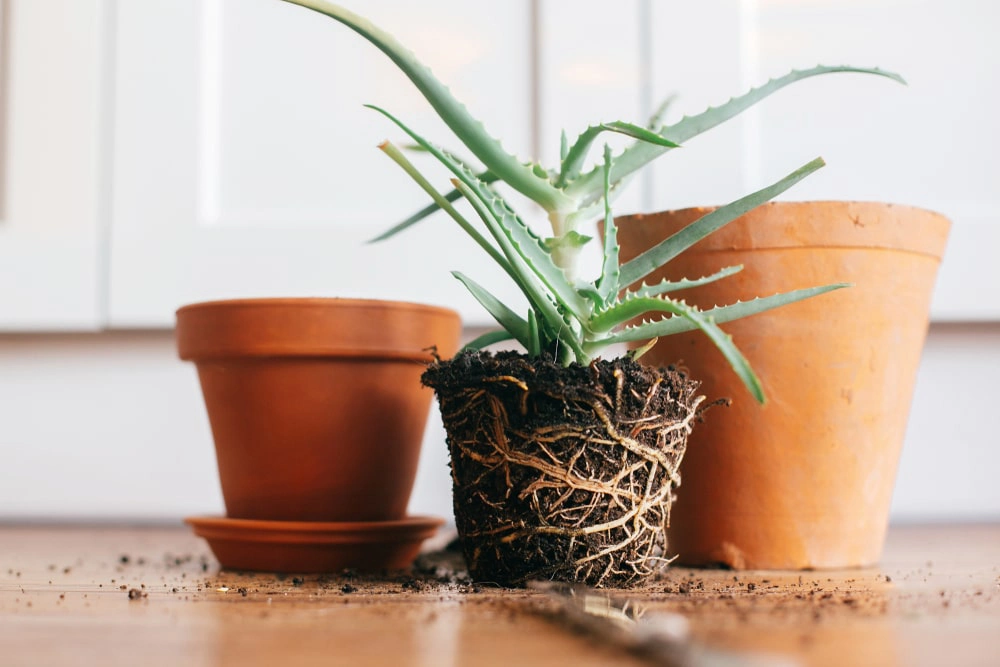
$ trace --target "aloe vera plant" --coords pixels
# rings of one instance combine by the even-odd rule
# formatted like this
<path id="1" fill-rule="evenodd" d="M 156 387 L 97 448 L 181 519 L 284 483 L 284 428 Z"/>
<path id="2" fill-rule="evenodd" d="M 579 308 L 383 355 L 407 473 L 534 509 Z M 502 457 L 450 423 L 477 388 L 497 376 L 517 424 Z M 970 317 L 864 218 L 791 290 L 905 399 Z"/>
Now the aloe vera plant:
<path id="1" fill-rule="evenodd" d="M 718 325 L 846 286 L 838 284 L 803 289 L 701 311 L 673 296 L 685 289 L 728 277 L 743 267 L 728 267 L 710 276 L 648 285 L 643 279 L 698 241 L 757 206 L 777 196 L 825 164 L 821 159 L 813 160 L 773 184 L 717 209 L 630 261 L 620 265 L 611 203 L 632 175 L 654 159 L 727 120 L 791 83 L 818 75 L 837 72 L 869 73 L 903 81 L 898 75 L 875 68 L 824 66 L 790 72 L 719 106 L 666 126 L 656 116 L 647 127 L 621 121 L 595 124 L 585 129 L 571 144 L 563 134 L 560 164 L 551 170 L 536 163 L 525 163 L 504 149 L 433 74 L 389 34 L 354 13 L 325 0 L 285 0 L 329 16 L 355 31 L 385 53 L 409 78 L 463 144 L 485 167 L 479 171 L 420 135 L 386 110 L 371 105 L 451 171 L 454 189 L 443 194 L 425 178 L 398 147 L 387 141 L 380 146 L 435 202 L 375 239 L 387 239 L 441 208 L 455 220 L 512 279 L 529 302 L 525 316 L 501 301 L 466 274 L 453 273 L 504 329 L 486 334 L 469 344 L 474 349 L 505 340 L 517 340 L 531 356 L 547 355 L 564 363 L 589 363 L 611 344 L 655 339 L 697 328 L 709 336 L 756 399 L 763 402 L 764 392 L 749 363 Z M 496 190 L 499 180 L 544 208 L 551 226 L 551 235 L 544 238 L 533 231 Z M 578 278 L 579 249 L 594 240 L 582 230 L 602 216 L 604 221 L 602 270 L 593 282 Z M 605 144 L 603 164 L 584 171 L 585 159 L 602 132 L 620 133 L 635 141 L 616 156 Z M 475 225 L 452 205 L 460 198 L 467 200 L 483 225 Z"/>

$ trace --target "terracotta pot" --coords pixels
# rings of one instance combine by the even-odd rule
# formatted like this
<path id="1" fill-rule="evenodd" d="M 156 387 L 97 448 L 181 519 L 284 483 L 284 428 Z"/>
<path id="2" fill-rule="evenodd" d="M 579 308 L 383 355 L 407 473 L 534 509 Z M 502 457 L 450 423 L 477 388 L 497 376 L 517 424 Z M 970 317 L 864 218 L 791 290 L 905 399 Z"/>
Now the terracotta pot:
<path id="1" fill-rule="evenodd" d="M 433 392 L 421 386 L 420 376 L 431 357 L 432 345 L 443 358 L 455 354 L 461 330 L 459 314 L 448 309 L 407 303 L 343 299 L 250 299 L 197 303 L 177 311 L 177 340 L 180 357 L 196 363 L 215 443 L 224 501 L 229 518 L 292 521 L 385 521 L 405 517 Z"/>
<path id="2" fill-rule="evenodd" d="M 878 561 L 882 549 L 897 466 L 927 325 L 932 289 L 950 224 L 939 214 L 908 207 L 874 203 L 812 202 L 765 204 L 702 241 L 658 273 L 654 278 L 702 277 L 728 265 L 744 265 L 742 273 L 677 295 L 704 308 L 831 282 L 852 282 L 854 286 L 723 326 L 735 340 L 761 378 L 769 401 L 764 407 L 756 404 L 707 337 L 694 333 L 663 338 L 642 360 L 657 366 L 681 362 L 710 398 L 731 397 L 732 407 L 713 409 L 691 436 L 669 534 L 671 547 L 686 564 L 722 563 L 735 568 L 825 568 L 869 565 Z M 712 209 L 688 209 L 620 220 L 619 234 L 624 262 Z"/>

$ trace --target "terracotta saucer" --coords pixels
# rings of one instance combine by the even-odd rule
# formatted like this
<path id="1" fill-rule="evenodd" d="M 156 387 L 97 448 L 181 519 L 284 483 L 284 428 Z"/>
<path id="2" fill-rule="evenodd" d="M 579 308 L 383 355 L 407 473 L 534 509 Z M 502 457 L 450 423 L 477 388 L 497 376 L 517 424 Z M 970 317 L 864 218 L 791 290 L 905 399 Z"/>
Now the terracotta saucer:
<path id="1" fill-rule="evenodd" d="M 195 534 L 205 539 L 222 566 L 227 569 L 307 573 L 334 572 L 349 568 L 365 571 L 406 569 L 419 552 L 422 542 L 435 534 L 445 520 L 436 517 L 412 516 L 400 520 L 377 522 L 320 522 L 268 521 L 214 517 L 189 517 L 184 520 L 193 528 Z"/>

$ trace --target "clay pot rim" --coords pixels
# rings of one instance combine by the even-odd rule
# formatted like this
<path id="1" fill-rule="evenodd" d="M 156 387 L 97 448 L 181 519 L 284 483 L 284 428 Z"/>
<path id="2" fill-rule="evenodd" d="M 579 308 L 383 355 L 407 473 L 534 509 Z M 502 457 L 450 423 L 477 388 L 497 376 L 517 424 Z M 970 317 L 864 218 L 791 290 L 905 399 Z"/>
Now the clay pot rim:
<path id="1" fill-rule="evenodd" d="M 461 315 L 451 308 L 411 302 L 357 298 L 319 297 L 264 297 L 229 299 L 199 302 L 183 306 L 176 311 L 176 333 L 179 358 L 197 362 L 230 359 L 255 358 L 281 358 L 350 359 L 358 361 L 388 361 L 430 363 L 435 357 L 429 346 L 446 342 L 424 337 L 422 333 L 430 330 L 441 332 L 452 326 L 461 327 Z M 338 322 L 368 318 L 369 312 L 373 321 L 382 322 L 383 326 L 352 327 L 344 328 Z M 452 352 L 446 349 L 441 352 L 449 357 Z"/>
<path id="2" fill-rule="evenodd" d="M 940 262 L 952 222 L 941 213 L 912 205 L 866 200 L 804 200 L 800 201 L 773 201 L 760 205 L 697 243 L 690 251 L 699 252 L 723 252 L 737 250 L 788 250 L 800 248 L 869 249 L 909 252 L 928 257 Z M 659 219 L 670 221 L 689 218 L 690 223 L 720 206 L 696 206 L 619 216 L 615 220 L 620 229 L 637 223 L 656 224 Z M 789 225 L 790 218 L 775 220 L 775 224 L 749 224 L 760 216 L 790 214 L 797 209 L 803 209 L 803 217 Z M 812 209 L 839 211 L 841 219 L 849 224 L 831 224 L 830 214 L 824 215 L 822 220 L 810 219 L 807 212 Z M 875 226 L 862 221 L 860 214 L 872 215 Z M 884 221 L 877 216 L 880 212 L 886 213 Z"/>
<path id="3" fill-rule="evenodd" d="M 360 308 L 404 310 L 412 310 L 449 316 L 460 317 L 459 313 L 453 309 L 442 306 L 414 302 L 350 297 L 244 297 L 213 300 L 195 302 L 181 306 L 175 311 L 175 315 L 203 309 L 221 309 L 233 307 L 262 307 L 301 306 Z"/>
<path id="4" fill-rule="evenodd" d="M 776 207 L 789 207 L 807 205 L 834 206 L 867 206 L 906 209 L 923 213 L 947 219 L 945 215 L 939 211 L 921 206 L 887 201 L 861 199 L 857 200 L 847 199 L 842 200 L 836 199 L 816 199 L 814 200 L 779 200 L 766 202 L 755 208 Z M 665 209 L 644 213 L 633 213 L 615 217 L 622 218 L 638 218 L 652 216 L 666 212 L 675 213 L 698 210 L 710 211 L 719 208 L 726 204 L 712 204 L 690 206 L 673 209 Z"/>

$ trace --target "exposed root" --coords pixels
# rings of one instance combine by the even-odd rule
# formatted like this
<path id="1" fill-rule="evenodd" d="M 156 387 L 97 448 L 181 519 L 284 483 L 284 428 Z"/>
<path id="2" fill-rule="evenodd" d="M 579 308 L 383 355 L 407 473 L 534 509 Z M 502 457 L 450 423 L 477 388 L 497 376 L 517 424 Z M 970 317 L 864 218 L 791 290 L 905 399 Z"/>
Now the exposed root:
<path id="1" fill-rule="evenodd" d="M 678 468 L 703 398 L 695 395 L 697 384 L 674 370 L 646 368 L 627 358 L 567 367 L 506 352 L 495 356 L 477 352 L 430 365 L 423 381 L 437 391 L 451 452 L 456 518 L 470 572 L 477 579 L 517 585 L 529 579 L 558 579 L 598 586 L 628 586 L 649 577 L 665 565 L 665 534 L 674 488 L 680 484 Z"/>

